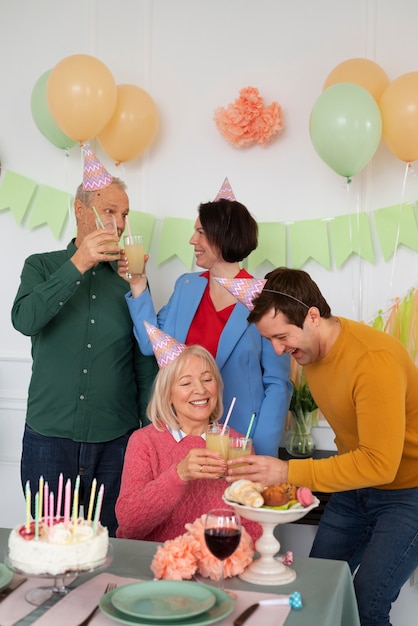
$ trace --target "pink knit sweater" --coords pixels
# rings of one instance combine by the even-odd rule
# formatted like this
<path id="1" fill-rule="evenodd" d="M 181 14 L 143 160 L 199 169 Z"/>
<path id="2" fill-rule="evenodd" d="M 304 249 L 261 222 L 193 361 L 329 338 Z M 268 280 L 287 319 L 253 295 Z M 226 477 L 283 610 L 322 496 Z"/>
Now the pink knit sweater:
<path id="1" fill-rule="evenodd" d="M 187 436 L 177 443 L 169 431 L 159 432 L 152 424 L 144 428 L 136 431 L 130 437 L 125 456 L 120 493 L 116 505 L 116 512 L 118 523 L 117 537 L 122 538 L 163 542 L 185 533 L 185 523 L 192 522 L 212 508 L 225 506 L 222 496 L 228 484 L 223 479 L 198 479 L 187 482 L 182 481 L 177 473 L 176 466 L 186 455 L 191 448 L 205 448 L 205 440 L 198 436 Z M 242 523 L 255 541 L 261 535 L 261 525 L 242 518 Z M 231 436 L 240 435 L 231 429 Z"/>

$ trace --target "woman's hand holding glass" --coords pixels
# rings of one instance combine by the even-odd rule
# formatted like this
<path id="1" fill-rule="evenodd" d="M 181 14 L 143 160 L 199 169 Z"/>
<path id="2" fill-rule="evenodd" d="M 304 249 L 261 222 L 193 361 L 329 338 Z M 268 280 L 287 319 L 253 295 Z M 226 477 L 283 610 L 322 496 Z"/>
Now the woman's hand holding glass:
<path id="1" fill-rule="evenodd" d="M 226 469 L 226 463 L 219 453 L 203 448 L 191 449 L 181 462 L 177 466 L 177 472 L 180 478 L 185 482 L 202 478 L 209 479 L 217 479 L 225 475 Z"/>
<path id="2" fill-rule="evenodd" d="M 144 254 L 144 269 L 142 275 L 130 275 L 128 272 L 128 259 L 123 249 L 122 248 L 118 265 L 118 274 L 125 280 L 129 283 L 131 290 L 133 298 L 137 297 L 143 293 L 147 287 L 146 266 L 149 259 L 149 254 Z"/>

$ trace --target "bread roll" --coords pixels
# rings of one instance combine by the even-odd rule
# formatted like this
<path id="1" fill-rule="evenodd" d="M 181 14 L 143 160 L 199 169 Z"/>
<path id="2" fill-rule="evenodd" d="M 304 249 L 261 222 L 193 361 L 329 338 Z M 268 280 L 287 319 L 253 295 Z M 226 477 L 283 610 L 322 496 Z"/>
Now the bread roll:
<path id="1" fill-rule="evenodd" d="M 227 499 L 234 502 L 256 508 L 260 508 L 264 504 L 264 500 L 261 494 L 263 490 L 263 485 L 260 483 L 255 483 L 251 481 L 243 479 L 240 479 L 230 484 L 230 486 L 226 489 L 224 494 Z"/>

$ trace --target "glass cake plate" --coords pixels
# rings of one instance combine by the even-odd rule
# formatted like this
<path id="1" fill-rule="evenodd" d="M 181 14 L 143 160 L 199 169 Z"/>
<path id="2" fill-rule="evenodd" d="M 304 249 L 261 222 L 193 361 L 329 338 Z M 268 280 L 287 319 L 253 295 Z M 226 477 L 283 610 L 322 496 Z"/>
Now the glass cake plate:
<path id="1" fill-rule="evenodd" d="M 4 562 L 10 570 L 16 573 L 24 575 L 28 577 L 51 580 L 52 584 L 44 586 L 40 586 L 29 590 L 25 596 L 26 601 L 36 606 L 45 605 L 47 608 L 49 600 L 51 605 L 55 603 L 56 596 L 65 596 L 70 590 L 68 586 L 77 578 L 82 575 L 94 573 L 109 566 L 113 557 L 113 549 L 111 544 L 109 544 L 107 553 L 105 558 L 95 563 L 92 563 L 90 567 L 85 569 L 74 571 L 67 571 L 61 574 L 52 575 L 50 574 L 37 574 L 29 573 L 24 571 L 24 564 L 20 568 L 18 563 L 9 559 L 9 550 L 5 549 L 5 557 Z"/>

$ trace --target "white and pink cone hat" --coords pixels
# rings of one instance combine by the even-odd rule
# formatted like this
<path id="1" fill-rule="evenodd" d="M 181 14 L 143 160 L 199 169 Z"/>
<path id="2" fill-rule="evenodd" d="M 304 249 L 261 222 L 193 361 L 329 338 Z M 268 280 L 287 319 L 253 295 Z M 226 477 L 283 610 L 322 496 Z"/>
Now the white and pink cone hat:
<path id="1" fill-rule="evenodd" d="M 214 201 L 217 201 L 221 199 L 227 199 L 225 200 L 235 201 L 236 199 L 234 193 L 227 177 L 224 180 L 222 185 L 216 196 Z"/>
<path id="2" fill-rule="evenodd" d="M 144 320 L 144 324 L 156 358 L 159 368 L 162 369 L 174 361 L 186 347 L 186 345 L 178 341 L 163 331 Z"/>
<path id="3" fill-rule="evenodd" d="M 84 161 L 83 184 L 83 190 L 88 191 L 95 191 L 109 186 L 112 182 L 113 178 L 93 153 L 89 147 L 85 146 L 84 149 Z"/>
<path id="4" fill-rule="evenodd" d="M 248 278 L 216 278 L 216 281 L 226 289 L 239 301 L 251 311 L 254 307 L 253 302 L 254 298 L 261 292 L 266 282 L 266 279 Z"/>

